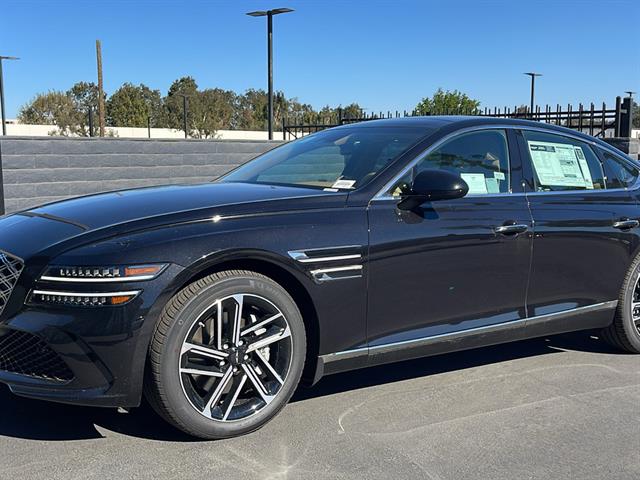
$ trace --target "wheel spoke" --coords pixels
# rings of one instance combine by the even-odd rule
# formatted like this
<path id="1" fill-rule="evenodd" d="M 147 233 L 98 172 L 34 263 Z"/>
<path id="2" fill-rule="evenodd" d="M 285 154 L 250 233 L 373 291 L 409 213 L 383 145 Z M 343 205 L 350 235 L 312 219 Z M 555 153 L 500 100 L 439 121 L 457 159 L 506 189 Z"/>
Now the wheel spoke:
<path id="1" fill-rule="evenodd" d="M 223 404 L 224 415 L 222 419 L 223 421 L 228 419 L 229 414 L 230 414 L 245 383 L 247 379 L 247 375 L 243 374 L 240 380 L 235 381 Z"/>
<path id="2" fill-rule="evenodd" d="M 224 373 L 218 371 L 214 371 L 205 369 L 195 368 L 180 368 L 180 372 L 185 374 L 198 375 L 214 377 L 223 377 Z"/>
<path id="3" fill-rule="evenodd" d="M 185 342 L 182 348 L 181 355 L 184 355 L 186 353 L 191 353 L 211 358 L 218 360 L 221 360 L 228 357 L 228 353 L 206 346 L 192 343 L 188 342 Z"/>
<path id="4" fill-rule="evenodd" d="M 234 317 L 233 321 L 231 342 L 234 344 L 238 343 L 240 336 L 243 306 L 244 304 L 244 295 L 234 295 L 233 298 L 237 304 L 236 309 L 234 313 Z"/>
<path id="5" fill-rule="evenodd" d="M 217 326 L 215 334 L 217 343 L 216 343 L 218 350 L 222 349 L 223 342 L 222 335 L 222 330 L 223 310 L 222 303 L 219 299 L 216 303 L 216 307 L 217 313 L 216 320 Z"/>
<path id="6" fill-rule="evenodd" d="M 277 333 L 260 339 L 250 344 L 248 348 L 247 347 L 247 352 L 251 352 L 272 344 L 280 341 L 286 338 L 290 337 L 291 333 L 288 326 L 282 329 Z"/>
<path id="7" fill-rule="evenodd" d="M 281 386 L 284 382 L 280 376 L 275 370 L 271 364 L 267 361 L 259 350 L 256 350 L 256 355 L 262 363 L 268 370 L 271 374 L 278 382 Z"/>
<path id="8" fill-rule="evenodd" d="M 254 386 L 254 388 L 264 401 L 267 404 L 273 400 L 274 396 L 270 394 L 266 387 L 260 379 L 258 374 L 255 369 L 251 364 L 243 364 L 242 367 L 246 375 Z"/>
<path id="9" fill-rule="evenodd" d="M 231 367 L 229 367 L 219 382 L 216 388 L 210 396 L 207 401 L 204 410 L 205 415 L 211 417 L 211 411 L 214 406 L 218 403 L 227 385 L 232 378 L 233 374 L 233 371 Z"/>
<path id="10" fill-rule="evenodd" d="M 282 316 L 281 312 L 276 314 L 260 322 L 253 325 L 246 329 L 241 332 L 241 336 L 247 335 L 249 333 L 253 332 L 258 329 L 261 328 L 277 319 Z"/>

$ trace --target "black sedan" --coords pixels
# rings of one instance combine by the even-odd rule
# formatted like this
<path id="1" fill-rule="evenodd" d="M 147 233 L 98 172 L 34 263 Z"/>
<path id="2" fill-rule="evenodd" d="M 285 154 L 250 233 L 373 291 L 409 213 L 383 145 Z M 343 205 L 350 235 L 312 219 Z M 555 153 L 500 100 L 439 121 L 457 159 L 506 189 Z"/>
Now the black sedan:
<path id="1" fill-rule="evenodd" d="M 371 121 L 326 130 L 280 146 L 209 184 L 145 188 L 82 197 L 25 211 L 0 218 L 0 379 L 17 395 L 60 402 L 111 407 L 136 407 L 144 395 L 163 418 L 188 433 L 203 438 L 223 438 L 250 432 L 262 426 L 283 408 L 301 381 L 309 386 L 327 374 L 383 363 L 575 330 L 599 329 L 602 338 L 628 352 L 640 353 L 639 165 L 600 140 L 569 130 L 533 122 L 475 117 L 430 117 Z"/>

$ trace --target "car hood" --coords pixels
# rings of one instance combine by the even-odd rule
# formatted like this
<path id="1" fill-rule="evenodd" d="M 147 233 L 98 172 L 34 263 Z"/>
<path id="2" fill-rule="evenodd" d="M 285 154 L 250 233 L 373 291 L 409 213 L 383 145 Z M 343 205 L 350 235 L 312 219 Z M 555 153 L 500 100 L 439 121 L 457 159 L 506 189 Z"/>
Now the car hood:
<path id="1" fill-rule="evenodd" d="M 195 185 L 174 185 L 117 191 L 75 198 L 45 205 L 0 218 L 0 251 L 6 251 L 25 259 L 72 238 L 81 243 L 129 231 L 201 219 L 211 215 L 266 213 L 291 209 L 297 210 L 328 205 L 322 200 L 327 200 L 331 205 L 342 204 L 345 193 L 334 193 L 316 189 L 269 185 L 237 183 L 208 183 Z"/>
<path id="2" fill-rule="evenodd" d="M 143 188 L 117 191 L 81 197 L 45 205 L 26 212 L 38 215 L 43 215 L 68 221 L 82 226 L 90 230 L 161 216 L 232 205 L 327 195 L 323 190 L 272 185 L 237 183 L 208 183 L 193 185 L 175 185 Z"/>

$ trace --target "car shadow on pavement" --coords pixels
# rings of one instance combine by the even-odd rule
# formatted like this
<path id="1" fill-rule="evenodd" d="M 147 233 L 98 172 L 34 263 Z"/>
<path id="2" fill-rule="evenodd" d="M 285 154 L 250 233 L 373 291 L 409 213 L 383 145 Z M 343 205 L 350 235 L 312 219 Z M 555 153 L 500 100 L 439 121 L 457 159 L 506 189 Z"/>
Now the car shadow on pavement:
<path id="1" fill-rule="evenodd" d="M 96 439 L 105 437 L 101 431 L 116 432 L 124 435 L 162 441 L 187 442 L 196 440 L 172 428 L 156 415 L 147 404 L 128 413 L 119 413 L 114 409 L 107 409 L 71 406 L 32 400 L 14 396 L 5 385 L 0 385 L 0 436 L 28 439 L 54 441 Z M 291 401 L 298 402 L 358 389 L 506 361 L 570 350 L 611 354 L 619 352 L 595 338 L 588 331 L 517 342 L 407 361 L 328 376 L 311 388 L 300 387 Z"/>

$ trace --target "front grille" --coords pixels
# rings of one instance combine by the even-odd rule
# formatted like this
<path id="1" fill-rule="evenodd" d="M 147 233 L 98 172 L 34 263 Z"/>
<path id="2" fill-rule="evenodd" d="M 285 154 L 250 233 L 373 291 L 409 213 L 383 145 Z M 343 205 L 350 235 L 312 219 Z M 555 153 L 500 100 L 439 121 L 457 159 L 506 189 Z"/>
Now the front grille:
<path id="1" fill-rule="evenodd" d="M 12 330 L 0 330 L 0 370 L 36 378 L 59 381 L 68 381 L 73 379 L 73 374 L 69 368 L 57 354 L 43 341 L 34 335 L 24 332 Z"/>
<path id="2" fill-rule="evenodd" d="M 1 315 L 11 295 L 24 266 L 22 260 L 7 253 L 0 251 L 0 313 Z"/>

